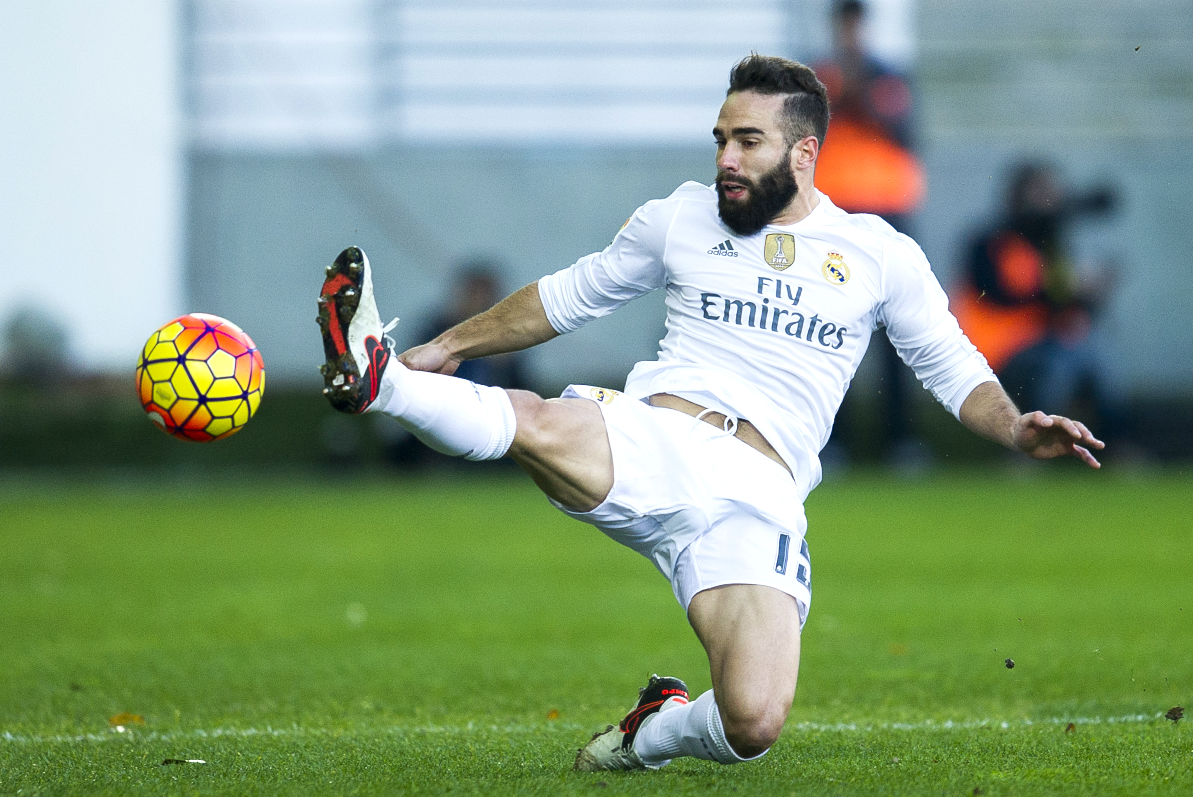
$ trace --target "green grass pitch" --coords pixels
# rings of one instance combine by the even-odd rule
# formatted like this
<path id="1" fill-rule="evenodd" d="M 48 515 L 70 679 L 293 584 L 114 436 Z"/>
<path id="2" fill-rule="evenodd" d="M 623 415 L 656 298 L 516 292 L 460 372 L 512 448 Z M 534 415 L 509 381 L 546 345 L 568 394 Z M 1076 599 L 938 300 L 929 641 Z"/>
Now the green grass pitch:
<path id="1" fill-rule="evenodd" d="M 766 758 L 732 768 L 683 758 L 658 773 L 583 775 L 570 772 L 575 751 L 595 729 L 622 716 L 649 672 L 680 675 L 696 694 L 708 688 L 706 662 L 664 580 L 637 556 L 553 510 L 529 483 L 504 471 L 469 472 L 463 481 L 392 475 L 190 478 L 181 473 L 47 482 L 12 476 L 0 480 L 0 795 L 1192 795 L 1192 473 L 1034 468 L 935 476 L 905 482 L 872 473 L 852 473 L 820 487 L 808 501 L 815 600 L 805 639 L 797 699 L 783 736 Z"/>

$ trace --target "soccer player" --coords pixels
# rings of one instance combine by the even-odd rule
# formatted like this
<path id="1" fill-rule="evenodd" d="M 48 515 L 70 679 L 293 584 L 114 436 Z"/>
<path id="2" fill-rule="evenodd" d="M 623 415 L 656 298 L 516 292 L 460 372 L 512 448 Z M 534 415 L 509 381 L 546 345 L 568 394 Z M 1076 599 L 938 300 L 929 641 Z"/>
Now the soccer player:
<path id="1" fill-rule="evenodd" d="M 1101 443 L 1080 422 L 1039 411 L 1020 414 L 979 353 L 963 335 L 919 246 L 873 215 L 845 213 L 813 186 L 814 169 L 829 119 L 825 89 L 808 67 L 781 58 L 752 55 L 736 65 L 714 128 L 717 174 L 714 185 L 685 182 L 668 197 L 640 206 L 608 247 L 516 291 L 494 307 L 395 357 L 375 304 L 369 263 L 359 248 L 347 248 L 326 271 L 318 315 L 325 346 L 325 394 L 338 411 L 390 414 L 432 449 L 474 460 L 513 458 L 557 507 L 649 558 L 669 581 L 709 659 L 713 689 L 691 700 L 679 679 L 653 676 L 621 723 L 599 733 L 579 751 L 574 767 L 581 770 L 653 769 L 684 755 L 730 764 L 762 756 L 779 737 L 795 695 L 802 629 L 811 603 L 811 573 L 803 501 L 821 478 L 818 454 L 874 328 L 884 326 L 893 345 L 931 393 L 972 432 L 1038 459 L 1072 454 L 1094 468 Z M 451 375 L 463 360 L 534 346 L 607 314 L 638 295 L 666 288 L 666 332 L 655 360 L 634 365 L 623 392 L 574 384 L 555 399 L 471 383 Z"/>

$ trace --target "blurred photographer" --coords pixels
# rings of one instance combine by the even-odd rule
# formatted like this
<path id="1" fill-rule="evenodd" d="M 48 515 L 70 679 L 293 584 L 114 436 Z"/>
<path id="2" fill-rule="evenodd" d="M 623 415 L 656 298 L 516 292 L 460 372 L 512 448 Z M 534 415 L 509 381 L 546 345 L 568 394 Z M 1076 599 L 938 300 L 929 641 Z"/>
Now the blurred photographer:
<path id="1" fill-rule="evenodd" d="M 963 271 L 965 283 L 955 297 L 954 309 L 965 332 L 983 353 L 1022 408 L 1087 408 L 1099 417 L 1105 429 L 1117 433 L 1120 416 L 1110 390 L 1101 351 L 1091 334 L 1093 318 L 1109 297 L 1114 280 L 1112 269 L 1082 271 L 1070 252 L 1067 235 L 1070 225 L 1084 216 L 1109 215 L 1118 203 L 1114 189 L 1100 186 L 1083 192 L 1070 192 L 1054 165 L 1029 159 L 1014 166 L 1007 185 L 1004 211 L 999 221 L 969 239 Z"/>

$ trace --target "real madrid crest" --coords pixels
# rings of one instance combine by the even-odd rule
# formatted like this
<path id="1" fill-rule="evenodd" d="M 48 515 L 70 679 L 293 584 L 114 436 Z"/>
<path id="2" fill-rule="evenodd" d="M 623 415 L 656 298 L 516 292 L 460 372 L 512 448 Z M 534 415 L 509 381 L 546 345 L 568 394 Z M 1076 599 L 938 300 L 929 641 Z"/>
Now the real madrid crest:
<path id="1" fill-rule="evenodd" d="M 829 252 L 826 259 L 821 268 L 825 279 L 831 283 L 837 285 L 843 285 L 847 283 L 850 276 L 849 271 L 842 256 L 838 253 L 834 252 Z"/>
<path id="2" fill-rule="evenodd" d="M 764 246 L 764 259 L 768 266 L 778 271 L 783 271 L 794 264 L 796 256 L 795 237 L 789 233 L 782 233 L 772 232 L 767 234 Z"/>
<path id="3" fill-rule="evenodd" d="M 622 393 L 620 391 L 599 387 L 592 386 L 588 388 L 588 394 L 592 400 L 602 404 L 606 404 L 611 403 L 614 398 Z"/>

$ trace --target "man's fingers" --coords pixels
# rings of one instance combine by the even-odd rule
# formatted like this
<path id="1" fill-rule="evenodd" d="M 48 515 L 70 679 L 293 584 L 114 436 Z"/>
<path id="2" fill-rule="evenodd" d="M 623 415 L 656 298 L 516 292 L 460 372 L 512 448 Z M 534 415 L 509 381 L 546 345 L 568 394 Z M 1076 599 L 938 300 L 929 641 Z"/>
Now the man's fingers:
<path id="1" fill-rule="evenodd" d="M 1058 415 L 1044 415 L 1038 422 L 1044 428 L 1051 428 L 1057 426 L 1078 442 L 1082 442 L 1088 446 L 1098 449 L 1104 449 L 1104 442 L 1094 436 L 1084 423 Z"/>
<path id="2" fill-rule="evenodd" d="M 1090 467 L 1097 469 L 1102 466 L 1091 451 L 1081 445 L 1075 444 L 1073 450 L 1078 458 Z"/>
<path id="3" fill-rule="evenodd" d="M 1097 439 L 1087 427 L 1083 423 L 1076 421 L 1075 424 L 1083 432 L 1083 441 L 1090 447 L 1097 449 L 1104 449 L 1105 443 L 1101 440 Z"/>

